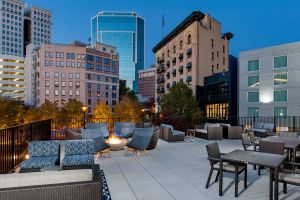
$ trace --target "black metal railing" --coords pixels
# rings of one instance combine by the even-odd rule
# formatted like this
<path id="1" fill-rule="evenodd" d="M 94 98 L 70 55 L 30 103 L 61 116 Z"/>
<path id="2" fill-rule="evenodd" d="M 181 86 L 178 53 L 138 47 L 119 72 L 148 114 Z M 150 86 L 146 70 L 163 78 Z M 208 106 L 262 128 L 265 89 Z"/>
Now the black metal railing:
<path id="1" fill-rule="evenodd" d="M 8 173 L 14 170 L 16 166 L 18 166 L 20 162 L 25 159 L 28 152 L 28 141 L 45 140 L 51 140 L 51 119 L 48 120 L 44 120 L 16 126 L 3 129 L 0 129 L 0 174 Z"/>

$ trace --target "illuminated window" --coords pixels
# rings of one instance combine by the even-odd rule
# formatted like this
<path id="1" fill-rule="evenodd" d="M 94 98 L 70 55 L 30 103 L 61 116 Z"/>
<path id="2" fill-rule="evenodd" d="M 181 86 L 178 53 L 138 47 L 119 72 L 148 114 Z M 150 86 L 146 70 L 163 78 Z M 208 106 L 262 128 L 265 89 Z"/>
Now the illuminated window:
<path id="1" fill-rule="evenodd" d="M 278 73 L 274 73 L 274 79 L 273 77 L 274 83 L 274 85 L 286 85 L 288 82 L 288 76 L 287 72 L 282 72 Z"/>

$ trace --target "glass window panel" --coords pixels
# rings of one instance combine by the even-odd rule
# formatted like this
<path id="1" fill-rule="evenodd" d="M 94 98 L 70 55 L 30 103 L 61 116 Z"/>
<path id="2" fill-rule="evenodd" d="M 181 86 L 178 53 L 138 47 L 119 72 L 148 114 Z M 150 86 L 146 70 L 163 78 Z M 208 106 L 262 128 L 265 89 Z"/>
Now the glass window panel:
<path id="1" fill-rule="evenodd" d="M 274 68 L 288 67 L 287 66 L 287 56 L 277 56 L 279 57 L 274 57 Z"/>
<path id="2" fill-rule="evenodd" d="M 248 71 L 254 71 L 259 70 L 259 60 L 251 60 L 253 61 L 248 61 Z"/>
<path id="3" fill-rule="evenodd" d="M 274 73 L 274 85 L 286 85 L 288 82 L 288 76 L 287 72 L 281 72 L 279 73 Z"/>
<path id="4" fill-rule="evenodd" d="M 248 102 L 259 102 L 259 92 L 248 92 Z"/>
<path id="5" fill-rule="evenodd" d="M 249 76 L 248 79 L 248 87 L 258 87 L 259 85 L 259 76 Z"/>
<path id="6" fill-rule="evenodd" d="M 274 116 L 277 117 L 286 117 L 287 115 L 287 107 L 275 107 L 274 110 Z"/>
<path id="7" fill-rule="evenodd" d="M 286 102 L 287 100 L 287 90 L 275 90 L 274 93 L 274 102 Z"/>
<path id="8" fill-rule="evenodd" d="M 259 117 L 259 108 L 257 107 L 248 107 L 248 117 Z"/>

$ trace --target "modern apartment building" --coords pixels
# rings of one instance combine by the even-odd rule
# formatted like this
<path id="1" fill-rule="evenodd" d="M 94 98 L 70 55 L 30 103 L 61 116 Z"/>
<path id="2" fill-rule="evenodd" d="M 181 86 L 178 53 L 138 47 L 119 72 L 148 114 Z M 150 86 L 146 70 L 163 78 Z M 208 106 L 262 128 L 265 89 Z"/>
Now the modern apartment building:
<path id="1" fill-rule="evenodd" d="M 239 117 L 256 117 L 260 116 L 265 117 L 270 117 L 299 116 L 300 110 L 300 83 L 299 79 L 300 75 L 300 42 L 293 43 L 265 48 L 241 52 L 239 62 Z"/>
<path id="2" fill-rule="evenodd" d="M 94 16 L 91 20 L 91 44 L 95 44 L 97 42 L 108 44 L 116 47 L 119 54 L 120 60 L 120 79 L 125 80 L 128 87 L 132 88 L 136 93 L 138 90 L 138 71 L 144 68 L 144 20 L 135 13 L 119 12 L 101 12 Z"/>
<path id="3" fill-rule="evenodd" d="M 25 3 L 21 1 L 17 0 L 0 0 L 0 37 L 1 43 L 0 54 L 4 54 L 8 55 L 19 56 L 21 57 L 24 56 L 24 15 Z"/>
<path id="4" fill-rule="evenodd" d="M 44 103 L 46 99 L 56 103 L 60 106 L 62 106 L 71 99 L 77 99 L 87 106 L 90 114 L 98 102 L 104 102 L 113 107 L 119 100 L 119 59 L 115 48 L 110 46 L 99 43 L 91 46 L 78 42 L 75 42 L 69 45 L 55 44 L 43 44 L 38 48 L 34 49 L 32 44 L 27 46 L 27 50 L 31 53 L 26 56 L 25 69 L 26 94 L 25 103 L 31 105 L 39 106 Z M 105 52 L 102 51 L 105 47 Z"/>
<path id="5" fill-rule="evenodd" d="M 23 101 L 24 99 L 24 58 L 16 56 L 0 54 L 0 96 L 6 96 L 16 100 Z"/>
<path id="6" fill-rule="evenodd" d="M 207 14 L 204 14 L 198 11 L 192 13 L 153 48 L 156 58 L 156 101 L 158 106 L 157 108 L 159 112 L 159 105 L 164 93 L 168 92 L 169 88 L 176 84 L 178 82 L 186 83 L 192 89 L 195 96 L 199 97 L 199 87 L 204 86 L 204 77 L 212 75 L 215 73 L 224 72 L 228 70 L 228 41 L 234 36 L 230 33 L 221 34 L 221 23 Z"/>
<path id="7" fill-rule="evenodd" d="M 24 42 L 24 52 L 27 45 L 31 43 L 35 45 L 36 46 L 38 46 L 44 43 L 45 44 L 50 44 L 51 42 L 52 26 L 52 12 L 48 10 L 34 6 L 32 7 L 26 7 L 25 12 L 25 16 L 24 29 L 25 33 Z"/>
<path id="8" fill-rule="evenodd" d="M 155 74 L 156 68 L 155 70 L 155 65 L 147 69 L 141 70 L 139 70 L 139 79 L 138 81 L 139 85 L 139 89 L 138 93 L 142 95 L 142 97 L 145 97 L 149 99 L 151 98 L 154 99 L 155 97 Z"/>

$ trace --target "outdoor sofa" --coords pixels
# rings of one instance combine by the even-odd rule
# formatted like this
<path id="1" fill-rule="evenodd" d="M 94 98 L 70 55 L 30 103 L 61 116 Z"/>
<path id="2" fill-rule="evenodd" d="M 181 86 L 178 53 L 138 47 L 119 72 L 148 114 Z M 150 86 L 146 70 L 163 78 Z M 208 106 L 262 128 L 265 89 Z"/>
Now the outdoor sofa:
<path id="1" fill-rule="evenodd" d="M 203 129 L 195 129 L 195 136 L 206 140 L 222 140 L 223 138 L 223 129 L 220 125 L 220 124 L 205 123 Z"/>
<path id="2" fill-rule="evenodd" d="M 161 124 L 161 129 L 162 139 L 168 142 L 179 141 L 184 141 L 184 139 L 185 133 L 181 131 L 175 130 L 172 125 Z"/>
<path id="3" fill-rule="evenodd" d="M 100 169 L 99 165 L 96 165 L 91 169 L 64 170 L 58 171 L 45 171 L 41 172 L 19 173 L 6 174 L 0 175 L 0 199 L 3 200 L 19 199 L 26 200 L 38 200 L 43 199 L 62 200 L 60 199 L 69 200 L 101 200 L 102 192 L 102 181 L 100 173 Z"/>
<path id="4" fill-rule="evenodd" d="M 274 124 L 270 123 L 262 123 L 254 122 L 253 127 L 249 129 L 249 131 L 253 131 L 256 137 L 260 137 L 263 138 L 270 136 L 274 131 L 274 127 L 275 128 Z"/>
<path id="5" fill-rule="evenodd" d="M 59 164 L 60 152 L 60 145 L 59 141 L 49 140 L 51 141 L 35 141 L 29 142 L 28 147 L 29 159 L 22 162 L 21 161 L 20 168 L 20 172 L 36 171 L 40 171 L 41 168 L 50 167 L 52 167 Z"/>

